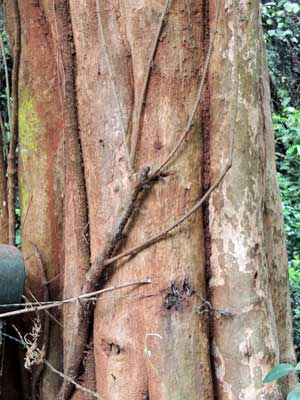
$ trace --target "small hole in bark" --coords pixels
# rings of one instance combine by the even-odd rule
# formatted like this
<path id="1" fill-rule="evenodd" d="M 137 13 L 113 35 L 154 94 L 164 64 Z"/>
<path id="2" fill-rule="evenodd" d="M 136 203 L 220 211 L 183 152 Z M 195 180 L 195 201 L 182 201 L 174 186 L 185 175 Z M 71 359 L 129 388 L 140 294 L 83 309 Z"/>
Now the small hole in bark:
<path id="1" fill-rule="evenodd" d="M 163 147 L 161 142 L 157 140 L 157 141 L 154 142 L 154 148 L 155 150 L 159 150 Z"/>
<path id="2" fill-rule="evenodd" d="M 254 280 L 256 280 L 258 275 L 258 272 L 255 272 L 254 276 Z"/>
<path id="3" fill-rule="evenodd" d="M 117 379 L 115 375 L 111 373 L 112 378 L 115 380 Z"/>
<path id="4" fill-rule="evenodd" d="M 119 345 L 112 342 L 108 342 L 104 340 L 102 340 L 102 344 L 101 346 L 104 353 L 108 356 L 115 355 L 119 355 L 120 353 L 125 351 L 124 349 L 119 346 Z"/>
<path id="5" fill-rule="evenodd" d="M 112 343 L 110 343 L 110 350 L 111 354 L 118 355 L 121 353 L 121 349 L 119 345 Z"/>

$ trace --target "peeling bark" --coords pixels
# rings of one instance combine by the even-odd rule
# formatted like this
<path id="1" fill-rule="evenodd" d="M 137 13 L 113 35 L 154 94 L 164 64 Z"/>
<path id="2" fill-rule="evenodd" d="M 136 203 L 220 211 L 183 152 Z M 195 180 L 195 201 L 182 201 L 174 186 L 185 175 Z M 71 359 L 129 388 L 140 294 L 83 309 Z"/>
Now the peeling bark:
<path id="1" fill-rule="evenodd" d="M 262 381 L 267 372 L 281 359 L 283 348 L 286 359 L 293 362 L 294 356 L 290 331 L 290 315 L 288 299 L 287 261 L 281 258 L 279 270 L 283 271 L 278 274 L 271 271 L 274 243 L 268 245 L 270 234 L 265 212 L 267 203 L 271 210 L 281 217 L 281 213 L 278 209 L 279 198 L 275 183 L 276 179 L 272 135 L 269 92 L 264 91 L 268 84 L 265 62 L 265 55 L 262 51 L 262 38 L 258 2 L 237 2 L 238 36 L 234 36 L 233 15 L 234 2 L 228 2 L 223 10 L 216 49 L 210 68 L 211 105 L 212 159 L 212 175 L 220 168 L 228 156 L 228 136 L 230 129 L 234 130 L 233 166 L 220 188 L 210 198 L 210 228 L 212 239 L 212 276 L 210 280 L 210 290 L 213 308 L 229 310 L 234 314 L 233 318 L 214 319 L 213 330 L 214 364 L 217 381 L 217 399 L 255 398 L 268 399 L 284 399 L 284 393 L 276 383 L 269 385 L 262 385 Z M 230 126 L 231 105 L 233 100 L 232 89 L 234 68 L 238 68 L 239 89 L 238 102 L 238 112 L 234 127 Z M 272 296 L 272 288 L 274 280 L 280 279 L 280 287 L 285 288 L 281 296 Z M 284 310 L 287 314 L 279 324 L 284 325 L 284 329 L 278 325 L 278 306 L 285 304 Z M 279 346 L 278 329 L 285 330 L 284 345 Z M 238 66 L 234 59 L 234 45 L 238 50 Z M 272 206 L 270 202 L 270 188 L 272 192 Z M 273 219 L 271 230 L 276 229 Z M 284 247 L 284 234 L 280 240 Z M 222 63 L 222 71 L 216 67 Z M 283 225 L 281 220 L 280 224 L 282 233 Z M 285 277 L 279 279 L 280 273 Z"/>

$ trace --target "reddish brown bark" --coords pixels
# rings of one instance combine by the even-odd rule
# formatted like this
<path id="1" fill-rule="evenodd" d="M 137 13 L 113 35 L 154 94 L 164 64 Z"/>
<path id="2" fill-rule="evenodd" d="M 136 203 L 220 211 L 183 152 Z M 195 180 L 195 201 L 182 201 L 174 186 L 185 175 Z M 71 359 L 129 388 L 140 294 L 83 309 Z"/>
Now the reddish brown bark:
<path id="1" fill-rule="evenodd" d="M 65 253 L 64 297 L 72 297 L 78 295 L 82 292 L 85 274 L 88 270 L 90 261 L 89 244 L 88 208 L 84 178 L 83 160 L 81 154 L 80 134 L 78 122 L 77 108 L 76 73 L 76 60 L 71 19 L 68 2 L 64 0 L 57 0 L 56 5 L 56 13 L 60 55 L 64 71 L 62 87 L 64 118 L 65 151 L 66 165 L 66 185 L 64 233 Z M 82 325 L 76 309 L 86 305 L 75 304 L 65 307 L 64 314 L 64 369 L 71 378 L 76 379 L 79 374 L 79 368 L 87 340 L 89 326 L 88 322 Z M 69 398 L 72 384 L 65 382 L 62 392 L 63 398 Z M 73 351 L 74 344 L 77 348 L 76 352 Z M 93 381 L 93 377 L 89 377 L 89 381 Z M 84 338 L 80 341 L 80 335 Z M 92 390 L 96 384 L 92 384 Z"/>
<path id="2" fill-rule="evenodd" d="M 62 208 L 64 181 L 63 136 L 63 119 L 59 85 L 60 80 L 59 71 L 60 66 L 57 62 L 57 51 L 55 47 L 55 22 L 53 8 L 49 1 L 19 1 L 21 21 L 21 43 L 22 49 L 21 56 L 19 88 L 19 140 L 18 144 L 19 154 L 19 165 L 18 174 L 22 229 L 22 249 L 26 266 L 27 286 L 39 300 L 44 300 L 43 294 L 41 265 L 34 253 L 32 243 L 38 247 L 42 257 L 48 281 L 54 278 L 63 271 Z M 49 361 L 59 369 L 62 367 L 62 333 L 61 328 L 51 320 L 50 326 L 49 351 L 47 357 Z M 41 386 L 45 398 L 54 398 L 61 383 L 59 377 L 45 369 L 42 377 Z M 48 286 L 51 299 L 56 299 L 62 296 L 61 279 L 55 279 Z M 8 23 L 11 31 L 14 27 L 12 17 L 12 2 L 7 2 Z M 29 319 L 26 329 L 31 330 L 31 323 Z M 54 314 L 59 320 L 60 314 L 58 309 Z"/>
<path id="3" fill-rule="evenodd" d="M 88 3 L 77 0 L 31 1 L 20 5 L 23 44 L 20 83 L 20 143 L 19 178 L 22 214 L 22 246 L 27 262 L 29 286 L 41 297 L 41 274 L 36 257 L 32 257 L 31 241 L 37 245 L 45 262 L 48 280 L 64 269 L 63 290 L 59 278 L 49 287 L 52 298 L 75 295 L 95 289 L 148 278 L 152 285 L 124 289 L 104 295 L 94 308 L 78 302 L 64 308 L 64 328 L 51 325 L 49 361 L 85 387 L 96 390 L 103 399 L 164 400 L 282 398 L 285 388 L 277 385 L 262 386 L 263 375 L 279 360 L 294 361 L 290 335 L 290 318 L 281 216 L 275 184 L 274 151 L 270 150 L 272 139 L 267 85 L 257 2 L 221 2 L 221 12 L 206 87 L 189 133 L 165 169 L 169 173 L 141 188 L 133 215 L 120 222 L 143 168 L 149 166 L 154 169 L 166 158 L 181 136 L 193 109 L 215 19 L 215 3 L 201 0 L 171 2 L 161 29 L 162 14 L 168 4 L 161 0 L 122 1 L 94 0 Z M 223 168 L 232 162 L 232 168 L 211 198 L 203 216 L 200 210 L 162 240 L 139 253 L 105 268 L 105 259 L 144 241 L 176 220 L 191 208 Z M 41 386 L 44 398 L 84 399 L 88 396 L 47 372 Z M 128 164 L 127 142 L 137 149 L 133 174 Z M 154 62 L 149 59 L 156 35 L 160 31 Z M 272 233 L 280 245 L 276 251 L 267 239 Z M 275 298 L 274 287 L 280 283 L 280 299 Z M 269 276 L 272 265 L 276 265 L 277 277 Z"/>

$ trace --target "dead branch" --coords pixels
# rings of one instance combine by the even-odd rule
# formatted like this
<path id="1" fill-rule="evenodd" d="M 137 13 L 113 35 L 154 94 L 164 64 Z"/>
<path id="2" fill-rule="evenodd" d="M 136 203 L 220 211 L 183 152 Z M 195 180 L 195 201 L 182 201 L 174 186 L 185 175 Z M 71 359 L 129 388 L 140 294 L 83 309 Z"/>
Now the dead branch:
<path id="1" fill-rule="evenodd" d="M 185 214 L 181 217 L 175 222 L 161 232 L 155 235 L 143 243 L 127 250 L 119 254 L 104 261 L 104 266 L 107 266 L 125 257 L 135 255 L 141 251 L 156 243 L 166 237 L 168 233 L 176 228 L 196 212 L 209 197 L 213 191 L 217 188 L 228 172 L 232 165 L 232 159 L 230 159 L 218 177 L 215 182 L 210 188 L 194 206 Z"/>
<path id="2" fill-rule="evenodd" d="M 34 302 L 30 302 L 29 299 L 26 298 L 26 307 L 33 306 L 37 305 L 40 306 L 47 304 L 51 304 L 54 302 L 48 301 L 44 302 L 40 302 L 32 292 L 29 288 L 28 291 Z M 53 322 L 62 328 L 63 328 L 63 324 L 55 318 L 53 314 L 52 314 L 46 309 L 44 310 L 43 310 L 49 317 Z"/>
<path id="3" fill-rule="evenodd" d="M 134 209 L 134 206 L 138 195 L 149 182 L 156 180 L 159 176 L 162 170 L 177 151 L 187 135 L 191 127 L 195 114 L 203 93 L 203 89 L 208 67 L 212 52 L 215 35 L 216 35 L 220 8 L 220 0 L 219 0 L 217 7 L 214 26 L 212 36 L 209 47 L 208 53 L 206 58 L 202 76 L 198 91 L 198 94 L 191 114 L 189 118 L 187 126 L 182 136 L 166 159 L 153 173 L 149 174 L 149 167 L 146 167 L 142 172 L 140 181 L 141 185 L 137 185 L 131 197 L 134 201 L 130 200 L 126 203 L 129 205 L 125 208 L 126 223 L 131 216 Z M 120 236 L 126 224 L 123 226 L 124 217 L 121 217 L 119 221 L 116 225 L 115 231 L 111 234 L 106 247 L 102 254 L 97 257 L 86 275 L 87 283 L 92 284 L 92 282 L 98 281 L 103 271 L 105 266 L 110 264 L 120 258 L 125 257 L 125 251 L 121 257 L 121 255 L 109 258 L 111 254 L 120 240 Z M 148 240 L 145 244 L 133 248 L 134 251 L 140 251 L 147 242 L 147 247 L 164 237 L 168 232 L 176 227 L 196 211 L 220 182 L 231 167 L 231 160 L 226 166 L 215 183 L 191 210 L 184 216 L 174 224 L 161 233 Z M 134 193 L 138 187 L 139 191 L 135 198 Z M 167 1 L 165 8 L 165 13 L 169 4 Z M 87 291 L 92 290 L 89 286 Z"/>
<path id="4" fill-rule="evenodd" d="M 12 75 L 12 86 L 13 108 L 11 123 L 11 132 L 8 159 L 7 173 L 8 175 L 8 207 L 9 229 L 9 244 L 15 245 L 15 208 L 16 192 L 15 194 L 16 186 L 16 150 L 18 138 L 18 115 L 19 101 L 18 97 L 19 77 L 20 60 L 21 50 L 21 36 L 20 17 L 18 4 L 18 0 L 13 0 L 13 5 L 15 24 L 14 59 Z"/>
<path id="5" fill-rule="evenodd" d="M 214 29 L 204 67 L 197 98 L 184 133 L 167 158 L 150 176 L 148 167 L 144 168 L 144 182 L 141 186 L 137 185 L 129 196 L 125 210 L 123 214 L 114 225 L 112 232 L 108 233 L 107 237 L 107 241 L 101 254 L 96 257 L 89 270 L 86 275 L 86 282 L 81 293 L 87 293 L 91 292 L 97 288 L 100 282 L 106 266 L 117 260 L 112 257 L 121 240 L 123 231 L 134 210 L 138 198 L 149 182 L 153 183 L 159 176 L 162 170 L 176 152 L 187 135 L 190 129 L 195 114 L 203 93 L 203 89 L 207 71 L 213 47 L 213 43 L 217 27 L 220 4 L 219 0 Z M 75 314 L 76 326 L 76 343 L 71 341 L 71 348 L 69 351 L 67 375 L 73 377 L 77 376 L 83 358 L 83 354 L 88 340 L 88 329 L 93 310 L 93 305 L 89 304 L 77 305 Z M 155 243 L 166 236 L 170 231 L 174 229 L 200 208 L 203 202 L 208 198 L 210 194 L 219 184 L 224 177 L 231 166 L 231 161 L 225 168 L 215 183 L 195 206 L 185 215 L 165 230 L 152 238 L 145 243 L 132 249 L 134 254 Z M 110 75 L 112 81 L 117 104 L 119 111 L 120 122 L 122 127 L 124 143 L 127 145 L 127 133 L 124 126 L 121 108 L 115 85 L 115 81 L 111 65 L 109 53 L 105 40 L 103 27 L 99 4 L 99 0 L 96 0 L 99 33 L 100 39 L 104 46 Z M 73 389 L 70 385 L 60 391 L 60 398 L 68 400 L 72 393 Z M 108 263 L 108 260 L 113 260 Z M 122 257 L 125 256 L 123 252 Z"/>
<path id="6" fill-rule="evenodd" d="M 40 302 L 41 306 L 37 303 L 33 303 L 25 304 L 25 309 L 11 311 L 0 314 L 0 319 L 10 317 L 15 315 L 19 315 L 38 311 L 52 308 L 59 307 L 65 304 L 73 302 L 77 302 L 81 300 L 89 299 L 93 297 L 98 296 L 105 293 L 110 292 L 117 290 L 134 286 L 144 285 L 151 284 L 153 281 L 149 280 L 144 280 L 127 283 L 122 285 L 114 286 L 107 288 L 88 293 L 83 294 L 78 296 L 68 298 L 61 300 L 55 301 L 51 301 L 46 303 Z M 12 306 L 12 303 L 6 306 Z M 15 305 L 21 305 L 20 303 Z M 91 300 L 94 301 L 94 299 Z M 3 305 L 0 306 L 3 307 Z"/>
<path id="7" fill-rule="evenodd" d="M 134 131 L 132 133 L 131 149 L 130 154 L 130 160 L 131 166 L 134 170 L 134 166 L 136 154 L 136 149 L 138 142 L 139 137 L 141 128 L 142 116 L 145 104 L 146 104 L 147 91 L 153 66 L 155 56 L 158 46 L 161 33 L 165 22 L 166 16 L 171 4 L 172 0 L 166 0 L 164 8 L 162 12 L 155 37 L 152 46 L 150 54 L 147 65 L 147 69 L 145 75 L 142 89 L 142 93 L 138 103 L 137 115 L 135 127 Z"/>
<path id="8" fill-rule="evenodd" d="M 74 380 L 65 374 L 56 369 L 53 365 L 46 360 L 44 360 L 45 365 L 53 372 L 58 375 L 64 380 L 67 381 L 73 386 L 83 392 L 88 394 L 97 399 L 101 400 L 101 398 L 99 394 L 91 390 L 86 388 L 79 384 Z"/>
<path id="9" fill-rule="evenodd" d="M 97 284 L 105 266 L 105 260 L 111 256 L 121 241 L 123 232 L 136 207 L 136 205 L 141 195 L 147 187 L 147 190 L 157 179 L 151 176 L 150 175 L 150 167 L 145 167 L 140 174 L 138 181 L 126 201 L 123 213 L 113 227 L 113 230 L 109 236 L 104 250 L 100 256 L 96 257 L 89 270 L 86 274 L 86 292 L 94 290 Z"/>
<path id="10" fill-rule="evenodd" d="M 110 50 L 107 44 L 105 37 L 103 24 L 102 20 L 101 9 L 99 2 L 99 0 L 96 0 L 96 9 L 98 25 L 99 42 L 103 44 L 105 56 L 106 60 L 113 91 L 116 104 L 117 108 L 117 112 L 123 138 L 123 141 L 125 149 L 125 154 L 127 161 L 129 170 L 133 169 L 131 167 L 130 154 L 128 142 L 128 135 L 127 128 L 125 128 L 122 106 L 121 105 L 119 93 L 117 92 L 117 88 L 116 81 L 111 59 Z"/>

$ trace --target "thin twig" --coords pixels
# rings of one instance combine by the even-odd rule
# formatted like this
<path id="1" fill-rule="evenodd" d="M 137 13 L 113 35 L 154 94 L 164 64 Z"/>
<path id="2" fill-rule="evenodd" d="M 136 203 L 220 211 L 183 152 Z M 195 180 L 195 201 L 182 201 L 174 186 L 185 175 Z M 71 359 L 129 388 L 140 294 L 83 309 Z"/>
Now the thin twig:
<path id="1" fill-rule="evenodd" d="M 4 68 L 5 72 L 6 90 L 7 107 L 8 115 L 9 131 L 11 128 L 11 108 L 10 91 L 9 76 L 7 62 L 6 58 L 4 45 L 3 41 L 2 34 L 0 34 L 0 44 L 3 61 Z"/>
<path id="2" fill-rule="evenodd" d="M 231 164 L 225 167 L 226 171 L 221 173 L 215 184 L 212 186 L 199 202 L 190 210 L 191 214 L 186 215 L 181 218 L 175 226 L 173 225 L 166 230 L 147 241 L 144 245 L 137 246 L 114 257 L 109 258 L 112 252 L 116 247 L 116 243 L 118 244 L 123 230 L 125 226 L 122 221 L 124 221 L 124 217 L 120 217 L 121 224 L 116 223 L 115 233 L 109 235 L 110 238 L 106 247 L 102 254 L 97 257 L 86 275 L 87 279 L 87 283 L 97 282 L 103 271 L 104 267 L 125 256 L 131 254 L 135 254 L 146 246 L 147 247 L 164 237 L 169 231 L 173 229 L 186 219 L 198 209 L 214 189 L 215 185 L 217 186 L 231 166 Z M 220 6 L 220 0 L 218 2 L 217 9 L 213 31 L 205 63 L 196 101 L 195 103 L 186 128 L 183 135 L 166 159 L 154 172 L 150 174 L 148 169 L 144 169 L 144 176 L 143 183 L 140 187 L 139 194 L 148 183 L 158 178 L 163 168 L 173 156 L 185 138 L 192 124 L 193 119 L 203 93 L 203 89 L 206 76 L 211 55 L 213 48 L 214 38 L 216 34 L 219 16 Z M 131 216 L 135 205 L 137 199 L 134 195 L 130 197 L 135 200 L 127 202 L 129 204 L 129 208 L 125 206 L 126 223 Z M 145 170 L 148 173 L 145 175 Z M 101 23 L 102 29 L 103 32 L 103 27 Z"/>
<path id="3" fill-rule="evenodd" d="M 54 303 L 50 301 L 46 302 L 40 302 L 32 292 L 30 289 L 28 289 L 30 296 L 33 298 L 34 302 L 27 301 L 26 306 L 34 306 L 36 305 L 41 306 L 47 304 L 52 304 Z M 59 326 L 62 328 L 63 328 L 63 324 L 59 321 L 46 309 L 44 310 L 43 310 L 49 317 L 51 319 Z"/>
<path id="4" fill-rule="evenodd" d="M 86 280 L 88 287 L 84 290 L 87 292 L 94 290 L 93 286 L 94 282 L 96 285 L 103 271 L 105 258 L 106 259 L 111 256 L 119 244 L 120 240 L 122 239 L 122 235 L 125 228 L 134 211 L 139 198 L 146 188 L 148 188 L 150 184 L 155 182 L 156 178 L 153 177 L 149 178 L 150 167 L 145 167 L 140 174 L 138 181 L 136 185 L 133 189 L 126 202 L 124 209 L 124 211 L 115 224 L 113 224 L 113 230 L 109 236 L 105 247 L 101 255 L 95 258 L 95 259 L 86 275 Z"/>
<path id="5" fill-rule="evenodd" d="M 64 275 L 64 273 L 62 270 L 61 272 L 57 274 L 57 275 L 50 279 L 51 280 L 46 281 L 46 285 L 48 285 L 55 281 L 56 280 Z"/>
<path id="6" fill-rule="evenodd" d="M 35 352 L 36 360 L 42 363 L 43 363 L 53 372 L 58 375 L 64 380 L 66 380 L 70 382 L 78 389 L 96 398 L 101 400 L 101 398 L 99 394 L 84 387 L 68 376 L 55 368 L 51 363 L 44 358 L 44 354 L 41 350 L 37 349 Z M 18 329 L 13 325 L 12 325 L 15 330 L 20 338 L 21 339 L 18 339 L 9 335 L 5 335 L 5 336 L 21 345 L 26 349 L 28 350 L 28 345 Z"/>
<path id="7" fill-rule="evenodd" d="M 99 2 L 99 0 L 96 0 L 96 9 L 98 25 L 99 41 L 104 45 L 104 51 L 110 78 L 114 95 L 117 108 L 117 112 L 123 139 L 125 150 L 125 154 L 127 161 L 129 170 L 132 170 L 131 165 L 130 158 L 130 154 L 128 142 L 128 133 L 124 123 L 122 106 L 121 105 L 119 92 L 118 94 L 117 89 L 116 81 L 111 59 L 110 52 L 109 48 L 105 39 L 104 29 L 102 20 L 101 9 Z"/>
<path id="8" fill-rule="evenodd" d="M 18 4 L 18 0 L 13 0 L 13 4 L 15 23 L 15 33 L 13 69 L 12 72 L 12 86 L 13 108 L 11 124 L 11 132 L 9 149 L 8 160 L 8 166 L 7 170 L 8 176 L 8 207 L 9 229 L 9 243 L 15 246 L 15 224 L 16 218 L 15 213 L 16 187 L 15 189 L 16 179 L 16 152 L 18 137 L 18 115 L 19 101 L 18 97 L 19 77 L 20 60 L 21 50 L 21 36 L 20 17 Z"/>
<path id="9" fill-rule="evenodd" d="M 154 172 L 153 175 L 159 174 L 162 169 L 166 166 L 173 157 L 187 136 L 192 126 L 195 115 L 202 97 L 205 82 L 213 48 L 215 36 L 216 36 L 219 18 L 221 1 L 218 0 L 216 11 L 216 17 L 215 15 L 214 25 L 208 50 L 204 65 L 201 79 L 196 99 L 191 113 L 186 126 L 182 135 L 177 142 L 174 147 L 165 159 L 157 168 Z"/>
<path id="10" fill-rule="evenodd" d="M 119 254 L 104 261 L 104 265 L 107 266 L 123 258 L 128 256 L 132 256 L 154 244 L 162 239 L 171 231 L 176 228 L 196 212 L 209 197 L 213 191 L 217 188 L 231 167 L 232 163 L 232 159 L 230 159 L 218 177 L 215 182 L 197 203 L 185 214 L 181 217 L 175 222 L 158 234 L 152 237 L 143 243 L 127 250 Z"/>
<path id="11" fill-rule="evenodd" d="M 49 304 L 41 305 L 42 306 L 37 305 L 33 307 L 27 308 L 20 310 L 16 310 L 3 313 L 0 314 L 0 318 L 6 318 L 11 316 L 24 314 L 33 312 L 62 306 L 64 304 L 75 302 L 82 299 L 86 299 L 103 294 L 104 293 L 129 287 L 149 284 L 153 283 L 149 279 L 148 280 L 144 280 L 132 282 L 123 285 L 115 286 L 84 294 L 74 297 L 67 298 L 62 300 L 58 301 L 49 302 Z"/>
<path id="12" fill-rule="evenodd" d="M 75 386 L 75 388 L 92 396 L 93 397 L 98 399 L 101 400 L 101 398 L 99 394 L 91 390 L 84 387 L 79 384 L 74 380 L 60 371 L 56 369 L 53 365 L 46 360 L 44 360 L 45 365 L 53 372 L 61 377 L 62 379 L 67 381 L 71 383 Z"/>
<path id="13" fill-rule="evenodd" d="M 1 135 L 1 139 L 3 150 L 3 155 L 5 161 L 7 158 L 7 152 L 6 137 L 6 133 L 4 124 L 1 112 L 1 109 L 0 112 L 0 123 Z M 0 36 L 1 38 L 1 34 Z"/>
<path id="14" fill-rule="evenodd" d="M 154 60 L 158 46 L 159 40 L 164 24 L 167 13 L 171 4 L 172 0 L 166 0 L 164 8 L 161 15 L 156 34 L 154 39 L 149 57 L 141 94 L 138 105 L 136 122 L 134 131 L 132 133 L 132 137 L 130 153 L 130 157 L 131 167 L 134 168 L 135 159 L 136 155 L 136 149 L 140 133 L 142 116 L 144 107 L 146 103 L 147 91 L 148 87 Z"/>

